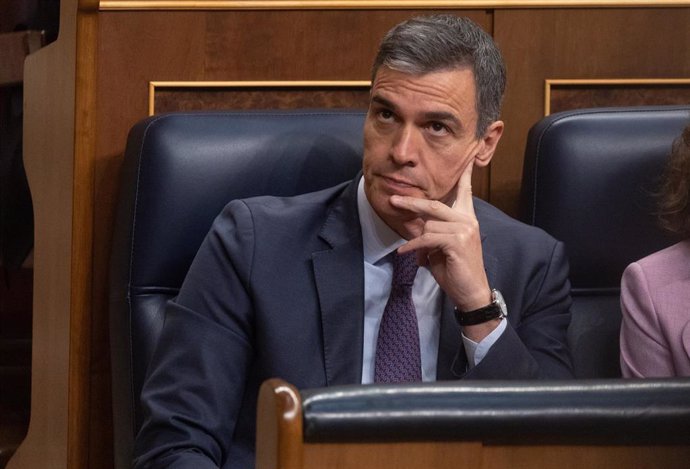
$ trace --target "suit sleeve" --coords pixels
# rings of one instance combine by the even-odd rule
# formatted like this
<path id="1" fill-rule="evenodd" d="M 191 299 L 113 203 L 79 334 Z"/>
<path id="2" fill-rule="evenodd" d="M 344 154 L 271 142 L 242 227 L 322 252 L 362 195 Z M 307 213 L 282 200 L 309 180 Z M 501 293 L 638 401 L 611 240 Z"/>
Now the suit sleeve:
<path id="1" fill-rule="evenodd" d="M 633 378 L 673 376 L 674 372 L 672 365 L 671 353 L 662 334 L 657 312 L 652 300 L 645 272 L 638 263 L 631 263 L 624 272 L 621 284 L 621 298 L 622 320 L 620 339 L 621 352 L 620 357 L 621 370 L 624 377 Z"/>
<path id="2" fill-rule="evenodd" d="M 232 202 L 218 217 L 195 257 L 177 298 L 167 305 L 163 329 L 141 395 L 144 418 L 143 426 L 135 442 L 135 468 L 175 468 L 206 469 L 221 467 L 227 456 L 241 405 L 247 373 L 253 353 L 252 340 L 252 306 L 248 291 L 253 249 L 253 228 L 248 210 L 242 202 Z"/>
<path id="3" fill-rule="evenodd" d="M 523 298 L 522 303 L 508 304 L 508 313 L 510 321 L 504 332 L 491 347 L 482 361 L 462 376 L 466 379 L 566 379 L 573 377 L 570 356 L 567 344 L 567 329 L 570 322 L 570 308 L 571 304 L 568 262 L 563 244 L 552 240 L 552 247 L 543 261 L 537 262 L 529 275 L 526 268 L 523 273 L 527 278 L 522 280 L 521 292 L 514 296 Z"/>

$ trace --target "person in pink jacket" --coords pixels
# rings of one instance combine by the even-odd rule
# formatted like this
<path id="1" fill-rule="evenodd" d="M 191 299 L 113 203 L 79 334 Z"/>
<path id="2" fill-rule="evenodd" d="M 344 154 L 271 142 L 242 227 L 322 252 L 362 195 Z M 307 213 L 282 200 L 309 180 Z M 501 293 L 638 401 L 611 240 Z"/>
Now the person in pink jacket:
<path id="1" fill-rule="evenodd" d="M 621 304 L 623 317 L 620 338 L 621 353 L 620 358 L 623 377 L 637 377 L 641 378 L 690 376 L 690 124 L 674 143 L 667 165 L 663 184 L 660 193 L 660 216 L 663 227 L 683 236 L 684 240 L 674 245 L 650 255 L 629 265 L 622 276 Z"/>

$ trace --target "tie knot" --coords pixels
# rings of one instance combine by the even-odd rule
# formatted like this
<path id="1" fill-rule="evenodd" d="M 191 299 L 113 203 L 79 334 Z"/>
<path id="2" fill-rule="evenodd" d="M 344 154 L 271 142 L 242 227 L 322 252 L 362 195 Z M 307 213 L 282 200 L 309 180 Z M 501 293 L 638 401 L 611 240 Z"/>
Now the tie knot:
<path id="1" fill-rule="evenodd" d="M 396 253 L 394 257 L 393 268 L 393 280 L 392 284 L 395 286 L 412 286 L 418 267 L 416 260 L 416 256 L 415 251 L 400 255 Z"/>

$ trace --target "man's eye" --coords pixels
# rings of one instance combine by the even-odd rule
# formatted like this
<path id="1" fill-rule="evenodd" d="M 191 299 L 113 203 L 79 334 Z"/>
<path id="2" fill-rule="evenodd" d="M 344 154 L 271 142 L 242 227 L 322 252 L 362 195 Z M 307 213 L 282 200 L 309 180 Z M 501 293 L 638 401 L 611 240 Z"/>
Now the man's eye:
<path id="1" fill-rule="evenodd" d="M 379 118 L 379 119 L 383 121 L 390 121 L 392 120 L 394 116 L 392 112 L 388 110 L 382 110 L 378 112 Z"/>
<path id="2" fill-rule="evenodd" d="M 436 135 L 444 135 L 449 133 L 449 130 L 447 126 L 441 123 L 437 122 L 431 122 L 428 127 L 431 132 Z"/>

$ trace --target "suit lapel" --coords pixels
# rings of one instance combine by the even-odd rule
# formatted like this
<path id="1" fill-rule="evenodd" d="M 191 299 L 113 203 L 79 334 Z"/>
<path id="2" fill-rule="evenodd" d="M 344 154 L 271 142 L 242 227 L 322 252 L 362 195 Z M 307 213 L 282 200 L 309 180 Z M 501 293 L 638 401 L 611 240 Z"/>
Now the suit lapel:
<path id="1" fill-rule="evenodd" d="M 327 386 L 357 383 L 361 382 L 363 331 L 364 276 L 363 269 L 361 232 L 356 204 L 356 193 L 358 178 L 356 178 L 333 203 L 319 235 L 331 248 L 312 254 L 314 276 L 320 305 L 323 337 L 323 347 Z"/>

